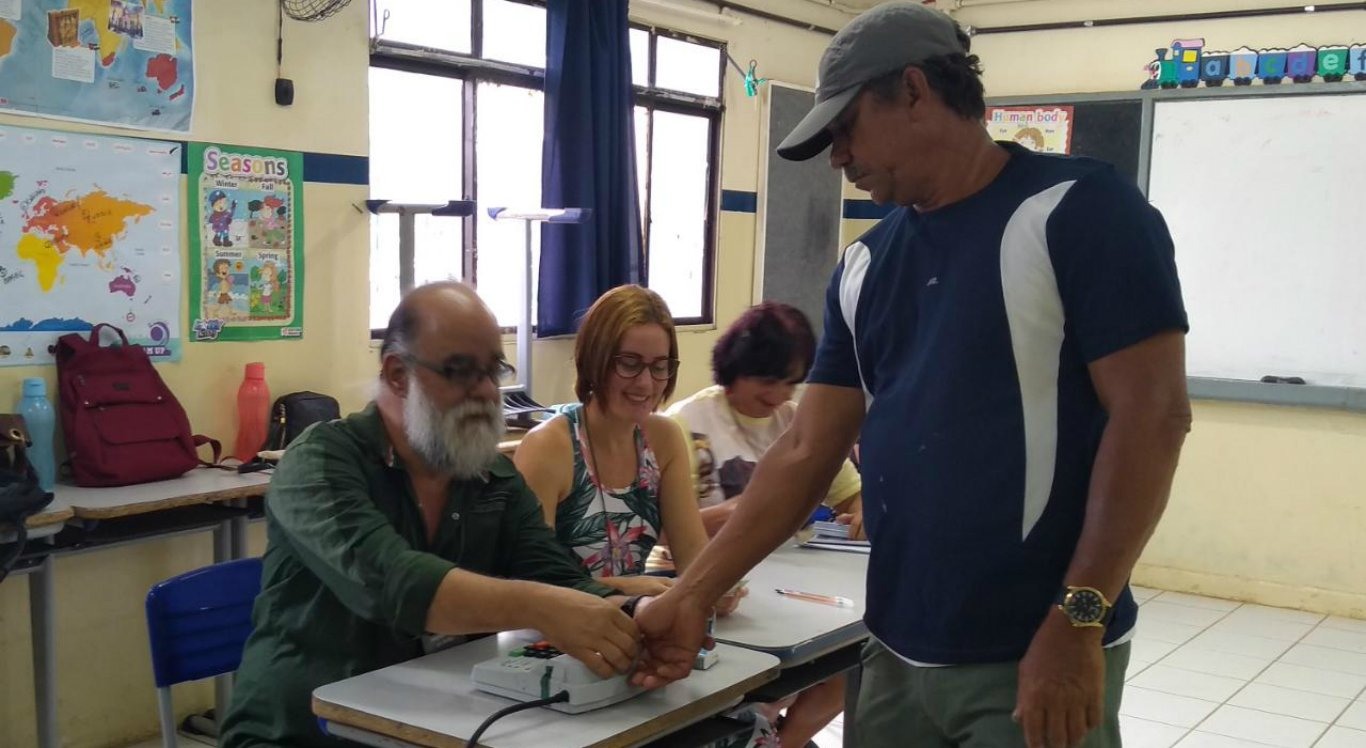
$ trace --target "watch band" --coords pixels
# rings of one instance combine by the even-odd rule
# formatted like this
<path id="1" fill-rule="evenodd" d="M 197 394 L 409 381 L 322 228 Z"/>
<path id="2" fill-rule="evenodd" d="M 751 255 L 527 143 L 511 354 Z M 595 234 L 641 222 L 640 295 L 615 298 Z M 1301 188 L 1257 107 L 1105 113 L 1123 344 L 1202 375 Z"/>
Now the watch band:
<path id="1" fill-rule="evenodd" d="M 644 596 L 637 595 L 628 597 L 620 606 L 620 609 L 629 617 L 634 618 L 635 611 L 643 597 Z"/>

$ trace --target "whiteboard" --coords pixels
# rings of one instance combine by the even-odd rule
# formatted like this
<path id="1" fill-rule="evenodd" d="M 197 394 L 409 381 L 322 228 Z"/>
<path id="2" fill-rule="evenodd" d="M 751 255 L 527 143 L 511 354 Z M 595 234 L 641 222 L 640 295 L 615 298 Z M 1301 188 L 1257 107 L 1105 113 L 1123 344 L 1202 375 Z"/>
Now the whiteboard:
<path id="1" fill-rule="evenodd" d="M 1303 377 L 1308 384 L 1366 387 L 1366 212 L 1362 192 L 1366 185 L 1366 95 L 1287 95 L 1155 102 L 1149 198 L 1163 214 L 1171 230 L 1191 329 L 1187 340 L 1189 376 L 1256 380 L 1266 375 Z"/>

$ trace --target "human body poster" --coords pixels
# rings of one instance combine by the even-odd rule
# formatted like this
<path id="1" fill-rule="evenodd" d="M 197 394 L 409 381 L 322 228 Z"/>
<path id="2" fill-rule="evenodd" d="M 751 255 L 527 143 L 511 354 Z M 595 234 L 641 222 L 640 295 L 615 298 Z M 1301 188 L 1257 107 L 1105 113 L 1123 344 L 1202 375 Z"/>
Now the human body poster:
<path id="1" fill-rule="evenodd" d="M 195 92 L 192 11 L 192 0 L 0 0 L 0 109 L 17 113 L 143 129 L 189 132 Z"/>
<path id="2" fill-rule="evenodd" d="M 300 153 L 192 142 L 188 152 L 190 195 L 190 322 L 193 341 L 223 340 L 250 341 L 301 337 L 303 332 L 302 158 Z"/>
<path id="3" fill-rule="evenodd" d="M 1013 141 L 1035 152 L 1070 155 L 1073 106 L 1011 106 L 1007 107 L 988 107 L 986 113 L 986 126 L 993 139 L 1000 141 Z"/>

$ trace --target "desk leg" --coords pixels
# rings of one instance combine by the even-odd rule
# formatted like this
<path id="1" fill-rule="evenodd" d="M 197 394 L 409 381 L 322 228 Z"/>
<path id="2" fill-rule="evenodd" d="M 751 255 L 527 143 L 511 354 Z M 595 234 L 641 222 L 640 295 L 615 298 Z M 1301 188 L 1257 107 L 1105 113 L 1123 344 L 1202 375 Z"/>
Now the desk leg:
<path id="1" fill-rule="evenodd" d="M 856 734 L 857 712 L 861 683 L 862 668 L 861 661 L 859 665 L 845 672 L 846 680 L 845 709 L 843 719 L 843 748 L 857 748 L 858 742 Z"/>
<path id="2" fill-rule="evenodd" d="M 59 748 L 56 689 L 56 661 L 53 607 L 53 559 L 50 554 L 29 574 L 30 612 L 38 744 L 42 748 Z"/>
<path id="3" fill-rule="evenodd" d="M 233 532 L 234 532 L 233 520 L 226 520 L 219 523 L 213 530 L 214 558 L 214 563 L 221 563 L 226 561 L 233 560 L 232 549 Z"/>
<path id="4" fill-rule="evenodd" d="M 230 553 L 232 559 L 242 559 L 247 557 L 247 543 L 248 521 L 246 515 L 230 520 Z"/>
<path id="5" fill-rule="evenodd" d="M 220 563 L 242 557 L 234 553 L 239 531 L 237 526 L 238 518 L 222 521 L 213 531 L 214 555 L 214 563 Z M 216 726 L 221 723 L 230 703 L 233 683 L 232 674 L 225 674 L 215 677 L 215 696 L 214 725 L 216 738 Z M 243 543 L 245 527 L 241 531 Z"/>

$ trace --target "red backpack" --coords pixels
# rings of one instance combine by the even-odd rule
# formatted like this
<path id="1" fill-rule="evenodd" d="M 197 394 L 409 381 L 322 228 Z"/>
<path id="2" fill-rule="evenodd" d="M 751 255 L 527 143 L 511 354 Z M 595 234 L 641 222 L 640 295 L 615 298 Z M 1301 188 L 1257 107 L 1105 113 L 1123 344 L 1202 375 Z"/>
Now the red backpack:
<path id="1" fill-rule="evenodd" d="M 185 411 L 154 368 L 143 347 L 130 344 L 122 331 L 112 325 L 98 324 L 91 330 L 88 339 L 77 333 L 60 336 L 56 348 L 61 419 L 74 480 L 80 486 L 121 486 L 179 477 L 200 464 L 196 449 L 199 444 L 212 444 L 215 464 L 219 457 L 219 444 L 205 437 L 193 435 Z M 100 330 L 107 327 L 117 333 L 123 344 L 103 347 L 99 344 Z"/>

